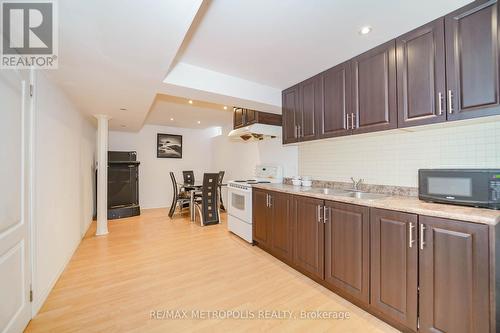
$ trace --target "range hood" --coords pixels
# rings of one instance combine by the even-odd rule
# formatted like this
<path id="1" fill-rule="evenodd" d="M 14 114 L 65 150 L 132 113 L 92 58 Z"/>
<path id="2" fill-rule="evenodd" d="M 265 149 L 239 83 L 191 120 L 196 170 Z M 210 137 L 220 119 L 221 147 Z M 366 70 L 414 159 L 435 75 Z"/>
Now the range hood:
<path id="1" fill-rule="evenodd" d="M 258 141 L 270 138 L 280 137 L 282 133 L 282 127 L 280 126 L 271 125 L 259 123 L 255 123 L 250 125 L 238 128 L 231 131 L 228 135 L 230 137 L 247 141 Z"/>

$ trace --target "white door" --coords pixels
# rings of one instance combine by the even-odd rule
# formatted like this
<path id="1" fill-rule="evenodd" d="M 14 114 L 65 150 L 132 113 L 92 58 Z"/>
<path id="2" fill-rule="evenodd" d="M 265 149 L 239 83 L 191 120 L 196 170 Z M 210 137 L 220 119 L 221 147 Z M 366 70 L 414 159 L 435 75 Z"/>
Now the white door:
<path id="1" fill-rule="evenodd" d="M 29 196 L 28 167 L 29 155 L 31 103 L 29 93 L 29 76 L 26 71 L 4 70 L 0 71 L 0 332 L 22 332 L 31 318 L 30 288 L 31 280 L 29 217 L 29 207 L 28 202 Z"/>

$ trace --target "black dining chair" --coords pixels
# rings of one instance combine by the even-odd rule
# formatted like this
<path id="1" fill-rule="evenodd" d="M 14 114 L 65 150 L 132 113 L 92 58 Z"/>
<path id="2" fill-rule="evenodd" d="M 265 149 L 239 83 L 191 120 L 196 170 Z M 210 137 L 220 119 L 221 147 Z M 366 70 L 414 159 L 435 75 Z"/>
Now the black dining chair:
<path id="1" fill-rule="evenodd" d="M 188 171 L 183 171 L 183 176 L 184 184 L 194 184 L 195 182 L 194 171 L 190 170 Z"/>
<path id="2" fill-rule="evenodd" d="M 173 172 L 170 172 L 171 182 L 172 180 L 173 191 L 173 195 L 172 202 L 168 216 L 171 218 L 175 212 L 177 205 L 179 205 L 180 209 L 185 208 L 183 207 L 188 207 L 190 203 L 190 199 L 189 195 L 190 194 L 185 191 L 179 189 L 175 176 Z"/>
<path id="3" fill-rule="evenodd" d="M 199 200 L 195 201 L 195 206 L 198 212 L 200 219 L 200 223 L 202 226 L 216 224 L 220 223 L 219 212 L 218 196 L 219 192 L 218 187 L 219 181 L 219 173 L 205 173 L 203 179 L 203 185 L 201 197 Z"/>
<path id="4" fill-rule="evenodd" d="M 222 188 L 223 180 L 225 173 L 225 171 L 219 171 L 218 185 L 220 204 L 220 209 L 225 212 L 226 210 L 224 206 L 221 189 Z"/>

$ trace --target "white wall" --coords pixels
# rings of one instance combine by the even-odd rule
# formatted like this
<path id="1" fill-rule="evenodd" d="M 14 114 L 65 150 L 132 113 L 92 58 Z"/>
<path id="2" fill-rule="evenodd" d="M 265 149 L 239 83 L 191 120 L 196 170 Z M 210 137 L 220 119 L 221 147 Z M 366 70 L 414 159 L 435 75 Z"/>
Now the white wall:
<path id="1" fill-rule="evenodd" d="M 232 179 L 245 179 L 253 177 L 255 166 L 262 163 L 278 164 L 283 166 L 285 175 L 290 176 L 297 173 L 297 147 L 283 147 L 280 139 L 267 140 L 260 142 L 245 142 L 233 140 L 227 137 L 232 125 L 222 128 L 211 128 L 202 130 L 150 125 L 145 125 L 142 130 L 136 133 L 112 131 L 109 136 L 109 149 L 122 151 L 135 150 L 141 163 L 139 169 L 139 196 L 141 208 L 169 207 L 172 199 L 172 187 L 169 175 L 170 170 L 174 172 L 178 181 L 182 181 L 182 170 L 194 170 L 195 178 L 201 180 L 204 172 L 217 172 L 221 170 L 225 171 L 224 181 Z M 183 134 L 183 159 L 160 159 L 156 157 L 156 139 L 157 133 Z"/>
<path id="2" fill-rule="evenodd" d="M 178 182 L 182 182 L 182 170 L 194 170 L 195 178 L 201 180 L 204 172 L 219 172 L 212 168 L 211 137 L 215 134 L 213 129 L 200 130 L 150 125 L 146 125 L 138 132 L 125 132 L 111 131 L 109 137 L 109 150 L 124 151 L 137 151 L 137 158 L 141 163 L 139 167 L 139 197 L 141 208 L 169 207 L 171 203 L 173 190 L 169 172 L 173 171 Z M 183 136 L 183 155 L 182 159 L 166 158 L 156 158 L 156 147 L 157 133 L 176 134 Z"/>
<path id="3" fill-rule="evenodd" d="M 38 72 L 35 87 L 35 151 L 34 166 L 35 170 L 33 223 L 34 227 L 34 301 L 33 312 L 37 312 L 62 272 L 92 220 L 94 205 L 94 184 L 95 128 L 92 122 L 80 113 L 58 88 L 49 81 L 43 72 Z"/>
<path id="4" fill-rule="evenodd" d="M 350 177 L 364 178 L 366 183 L 417 187 L 417 172 L 419 168 L 500 168 L 500 122 L 494 118 L 484 118 L 482 123 L 449 123 L 417 129 L 413 132 L 399 130 L 379 133 L 346 137 L 301 144 L 299 148 L 299 171 L 301 175 L 309 175 L 316 179 L 322 180 L 349 181 Z"/>

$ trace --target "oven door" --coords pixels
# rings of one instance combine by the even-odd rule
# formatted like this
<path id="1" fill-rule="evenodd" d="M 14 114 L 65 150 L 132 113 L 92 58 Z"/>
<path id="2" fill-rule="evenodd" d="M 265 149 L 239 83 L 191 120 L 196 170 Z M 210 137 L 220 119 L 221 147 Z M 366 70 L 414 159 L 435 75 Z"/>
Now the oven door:
<path id="1" fill-rule="evenodd" d="M 478 206 L 488 205 L 489 199 L 489 170 L 455 169 L 421 169 L 419 172 L 419 198 L 426 201 L 430 201 L 448 203 L 453 203 L 465 205 Z"/>
<path id="2" fill-rule="evenodd" d="M 228 214 L 250 224 L 252 223 L 252 194 L 251 189 L 247 190 L 243 189 L 237 189 L 228 187 Z"/>

